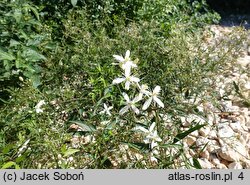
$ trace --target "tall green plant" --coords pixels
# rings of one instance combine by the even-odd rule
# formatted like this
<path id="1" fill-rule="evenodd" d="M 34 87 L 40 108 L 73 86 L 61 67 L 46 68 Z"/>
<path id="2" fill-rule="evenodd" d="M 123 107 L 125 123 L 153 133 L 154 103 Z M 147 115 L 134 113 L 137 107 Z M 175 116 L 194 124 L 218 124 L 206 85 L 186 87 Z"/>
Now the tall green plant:
<path id="1" fill-rule="evenodd" d="M 11 1 L 3 0 L 0 5 L 0 13 L 1 17 L 0 32 L 1 32 L 0 39 L 0 79 L 1 81 L 9 79 L 17 75 L 22 77 L 23 76 L 29 78 L 32 82 L 34 87 L 40 86 L 40 79 L 39 74 L 41 71 L 41 61 L 46 60 L 46 57 L 42 54 L 41 47 L 47 47 L 43 45 L 47 35 L 43 32 L 38 8 L 28 1 L 24 0 Z"/>

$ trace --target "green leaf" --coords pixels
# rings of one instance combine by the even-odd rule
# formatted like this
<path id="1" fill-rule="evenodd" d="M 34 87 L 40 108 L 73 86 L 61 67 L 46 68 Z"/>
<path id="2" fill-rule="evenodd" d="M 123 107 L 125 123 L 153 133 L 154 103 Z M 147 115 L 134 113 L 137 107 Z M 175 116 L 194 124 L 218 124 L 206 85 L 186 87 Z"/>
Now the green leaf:
<path id="1" fill-rule="evenodd" d="M 233 81 L 233 84 L 236 91 L 238 93 L 240 90 L 239 86 L 237 85 L 235 81 Z"/>
<path id="2" fill-rule="evenodd" d="M 21 64 L 19 59 L 18 59 L 15 61 L 15 65 L 17 69 L 21 67 Z"/>
<path id="3" fill-rule="evenodd" d="M 11 39 L 10 42 L 10 47 L 11 47 L 15 46 L 20 45 L 20 42 L 17 41 L 13 39 Z"/>
<path id="4" fill-rule="evenodd" d="M 15 9 L 14 14 L 13 12 L 13 16 L 18 24 L 19 23 L 21 22 L 22 14 L 22 13 L 20 9 Z"/>
<path id="5" fill-rule="evenodd" d="M 48 43 L 44 46 L 46 49 L 55 50 L 57 46 L 56 43 L 50 42 Z"/>
<path id="6" fill-rule="evenodd" d="M 141 143 L 132 143 L 128 142 L 130 143 L 125 143 L 129 145 L 127 146 L 131 146 L 129 147 L 133 148 L 137 150 L 144 151 L 148 151 L 149 149 L 149 144 Z"/>
<path id="7" fill-rule="evenodd" d="M 31 61 L 35 61 L 46 60 L 46 57 L 41 54 L 40 54 L 36 51 L 30 48 L 26 48 L 23 54 L 26 59 L 26 60 Z"/>
<path id="8" fill-rule="evenodd" d="M 32 74 L 30 78 L 30 79 L 32 82 L 33 87 L 36 88 L 40 85 L 41 85 L 40 76 L 37 74 Z"/>
<path id="9" fill-rule="evenodd" d="M 75 7 L 77 3 L 78 0 L 71 0 L 72 7 L 73 5 Z"/>
<path id="10" fill-rule="evenodd" d="M 19 163 L 25 160 L 27 160 L 27 153 L 25 153 L 23 154 L 17 158 L 15 159 L 16 163 Z"/>
<path id="11" fill-rule="evenodd" d="M 95 127 L 94 126 L 90 124 L 84 123 L 82 121 L 76 120 L 74 121 L 70 121 L 68 122 L 74 123 L 78 125 L 85 131 L 91 132 L 96 131 Z"/>
<path id="12" fill-rule="evenodd" d="M 116 121 L 114 121 L 106 125 L 105 129 L 109 130 L 113 129 L 116 125 L 117 124 Z"/>
<path id="13" fill-rule="evenodd" d="M 205 124 L 203 124 L 201 125 L 198 124 L 196 125 L 193 127 L 192 127 L 188 130 L 184 132 L 177 134 L 175 138 L 174 139 L 173 143 L 175 143 L 186 137 L 186 136 L 195 131 L 198 130 L 203 127 L 207 125 Z"/>
<path id="14" fill-rule="evenodd" d="M 62 156 L 67 157 L 75 153 L 81 151 L 78 149 L 74 149 L 70 148 L 68 149 L 63 153 L 64 155 Z"/>
<path id="15" fill-rule="evenodd" d="M 39 18 L 39 14 L 36 8 L 35 8 L 31 6 L 29 6 L 30 10 L 33 12 L 37 19 L 37 20 L 41 20 Z"/>
<path id="16" fill-rule="evenodd" d="M 67 150 L 67 147 L 65 143 L 61 148 L 61 152 L 64 154 Z"/>
<path id="17" fill-rule="evenodd" d="M 202 169 L 202 168 L 199 162 L 196 158 L 193 158 L 193 164 L 196 169 Z"/>
<path id="18" fill-rule="evenodd" d="M 0 60 L 9 60 L 10 61 L 15 60 L 15 57 L 13 55 L 3 51 L 3 50 L 0 49 Z"/>
<path id="19" fill-rule="evenodd" d="M 7 169 L 13 166 L 14 166 L 18 165 L 14 162 L 12 161 L 10 161 L 6 163 L 2 166 L 1 170 L 2 169 Z"/>
<path id="20" fill-rule="evenodd" d="M 7 147 L 6 145 L 2 151 L 3 155 L 4 154 L 10 153 L 8 152 L 13 148 L 14 144 L 8 144 Z"/>

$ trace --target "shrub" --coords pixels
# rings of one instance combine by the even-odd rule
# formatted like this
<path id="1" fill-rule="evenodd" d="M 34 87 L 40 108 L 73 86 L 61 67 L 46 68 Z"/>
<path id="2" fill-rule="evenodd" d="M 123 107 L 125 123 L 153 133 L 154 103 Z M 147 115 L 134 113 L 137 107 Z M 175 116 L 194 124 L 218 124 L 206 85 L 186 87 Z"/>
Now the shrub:
<path id="1" fill-rule="evenodd" d="M 9 79 L 13 76 L 23 76 L 27 77 L 32 80 L 34 87 L 40 86 L 40 79 L 39 74 L 41 71 L 41 61 L 45 60 L 46 58 L 41 51 L 42 50 L 41 45 L 44 48 L 48 47 L 45 42 L 47 38 L 46 33 L 42 33 L 42 26 L 40 22 L 40 18 L 39 13 L 37 8 L 29 2 L 21 0 L 17 1 L 14 1 L 10 3 L 7 1 L 1 1 L 1 17 L 4 19 L 1 19 L 1 29 L 2 33 L 0 42 L 1 46 L 0 50 L 1 54 L 1 71 L 0 79 L 1 81 Z"/>

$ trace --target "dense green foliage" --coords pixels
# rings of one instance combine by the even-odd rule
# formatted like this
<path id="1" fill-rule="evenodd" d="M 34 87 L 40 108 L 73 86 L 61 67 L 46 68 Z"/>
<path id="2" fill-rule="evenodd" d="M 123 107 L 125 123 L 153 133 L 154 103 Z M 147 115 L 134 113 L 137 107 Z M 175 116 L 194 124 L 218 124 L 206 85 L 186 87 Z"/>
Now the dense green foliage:
<path id="1" fill-rule="evenodd" d="M 213 22 L 217 22 L 219 18 L 218 14 L 211 12 L 204 1 L 162 0 L 107 0 L 103 1 L 81 0 L 54 0 L 50 1 L 40 0 L 20 0 L 12 1 L 4 0 L 0 2 L 1 29 L 0 48 L 0 146 L 1 150 L 0 159 L 0 167 L 39 168 L 136 168 L 170 168 L 174 168 L 173 159 L 178 157 L 187 167 L 192 165 L 186 160 L 181 143 L 176 144 L 176 135 L 180 134 L 180 120 L 178 116 L 193 113 L 200 114 L 195 105 L 183 101 L 196 97 L 203 97 L 204 101 L 213 97 L 211 93 L 212 85 L 208 78 L 212 79 L 226 61 L 233 61 L 233 50 L 223 50 L 224 45 L 238 47 L 241 40 L 232 35 L 233 42 L 226 42 L 214 47 L 203 48 L 202 26 Z M 114 64 L 113 54 L 124 56 L 126 50 L 130 50 L 132 59 L 139 58 L 137 73 L 142 81 L 152 87 L 159 85 L 162 89 L 161 97 L 165 105 L 164 109 L 159 110 L 158 114 L 167 114 L 174 123 L 171 128 L 166 129 L 162 122 L 160 135 L 168 137 L 168 145 L 162 146 L 162 152 L 166 152 L 164 148 L 175 148 L 178 152 L 174 155 L 163 155 L 157 165 L 149 162 L 150 148 L 139 140 L 136 135 L 132 137 L 131 129 L 141 117 L 134 118 L 131 113 L 121 118 L 118 113 L 123 103 L 121 94 L 122 86 L 113 86 L 111 81 L 121 73 Z M 143 160 L 131 160 L 119 163 L 116 167 L 111 161 L 115 154 L 120 155 L 120 144 L 128 144 L 134 152 L 140 153 L 144 158 Z M 113 106 L 112 117 L 107 117 L 99 114 L 103 106 L 103 102 Z M 88 137 L 95 138 L 95 142 L 82 141 L 79 147 L 72 146 L 72 137 L 84 138 Z M 36 112 L 36 105 L 41 99 L 47 103 L 43 107 L 43 112 Z M 83 131 L 69 129 L 72 122 L 87 128 Z M 25 149 L 19 150 L 26 141 L 29 147 Z M 74 156 L 74 161 L 69 160 L 68 156 Z M 102 126 L 105 121 L 109 122 L 108 126 Z M 120 122 L 126 122 L 125 126 L 121 126 Z M 194 126 L 193 130 L 200 128 Z"/>

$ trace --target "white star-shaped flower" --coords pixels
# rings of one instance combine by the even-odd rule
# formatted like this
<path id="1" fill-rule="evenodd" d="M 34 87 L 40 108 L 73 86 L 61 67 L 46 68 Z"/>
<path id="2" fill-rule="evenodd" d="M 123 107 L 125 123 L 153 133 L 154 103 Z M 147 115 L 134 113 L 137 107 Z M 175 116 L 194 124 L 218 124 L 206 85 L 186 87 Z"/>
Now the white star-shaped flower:
<path id="1" fill-rule="evenodd" d="M 161 89 L 160 86 L 156 86 L 153 91 L 154 92 L 150 92 L 149 95 L 150 96 L 148 100 L 145 102 L 142 108 L 144 110 L 145 110 L 149 107 L 152 102 L 153 101 L 159 105 L 160 107 L 164 108 L 164 104 L 163 103 L 158 97 L 159 94 Z"/>
<path id="2" fill-rule="evenodd" d="M 113 108 L 112 106 L 108 107 L 104 102 L 104 107 L 103 111 L 100 112 L 100 114 L 106 114 L 110 116 L 111 116 L 110 110 Z"/>
<path id="3" fill-rule="evenodd" d="M 135 106 L 135 102 L 136 103 L 141 100 L 137 97 L 136 97 L 131 101 L 127 94 L 125 93 L 123 93 L 123 96 L 126 101 L 126 106 L 122 108 L 119 112 L 120 115 L 122 115 L 128 111 L 130 109 L 136 113 L 137 114 L 139 114 L 139 109 Z"/>
<path id="4" fill-rule="evenodd" d="M 119 65 L 123 70 L 128 69 L 130 69 L 134 67 L 134 68 L 137 67 L 136 63 L 131 60 L 130 56 L 130 52 L 128 49 L 125 54 L 125 55 L 124 59 L 122 56 L 117 55 L 113 55 L 114 58 L 118 61 L 119 61 Z"/>
<path id="5" fill-rule="evenodd" d="M 144 140 L 144 141 L 146 144 L 150 143 L 150 145 L 151 149 L 152 149 L 157 146 L 158 146 L 158 143 L 156 142 L 160 142 L 163 140 L 158 136 L 157 131 L 158 130 L 155 130 L 156 123 L 154 121 L 149 128 L 150 129 L 145 129 L 144 127 L 140 126 L 135 127 L 134 131 L 135 130 L 140 130 L 146 134 L 146 136 Z"/>
<path id="6" fill-rule="evenodd" d="M 124 77 L 120 78 L 118 78 L 114 79 L 112 83 L 114 84 L 118 84 L 124 82 L 125 80 L 125 89 L 128 90 L 129 90 L 129 88 L 131 83 L 137 83 L 141 80 L 140 79 L 134 76 L 131 76 L 130 71 L 130 69 L 126 69 L 124 75 Z"/>
<path id="7" fill-rule="evenodd" d="M 151 93 L 147 90 L 148 88 L 148 86 L 144 84 L 140 86 L 141 85 L 137 84 L 139 89 L 139 95 L 138 95 L 141 100 L 143 97 L 143 95 L 148 95 Z"/>
<path id="8" fill-rule="evenodd" d="M 42 113 L 43 111 L 41 108 L 42 105 L 46 104 L 44 100 L 40 100 L 42 101 L 39 101 L 37 105 L 35 107 L 36 113 Z"/>

